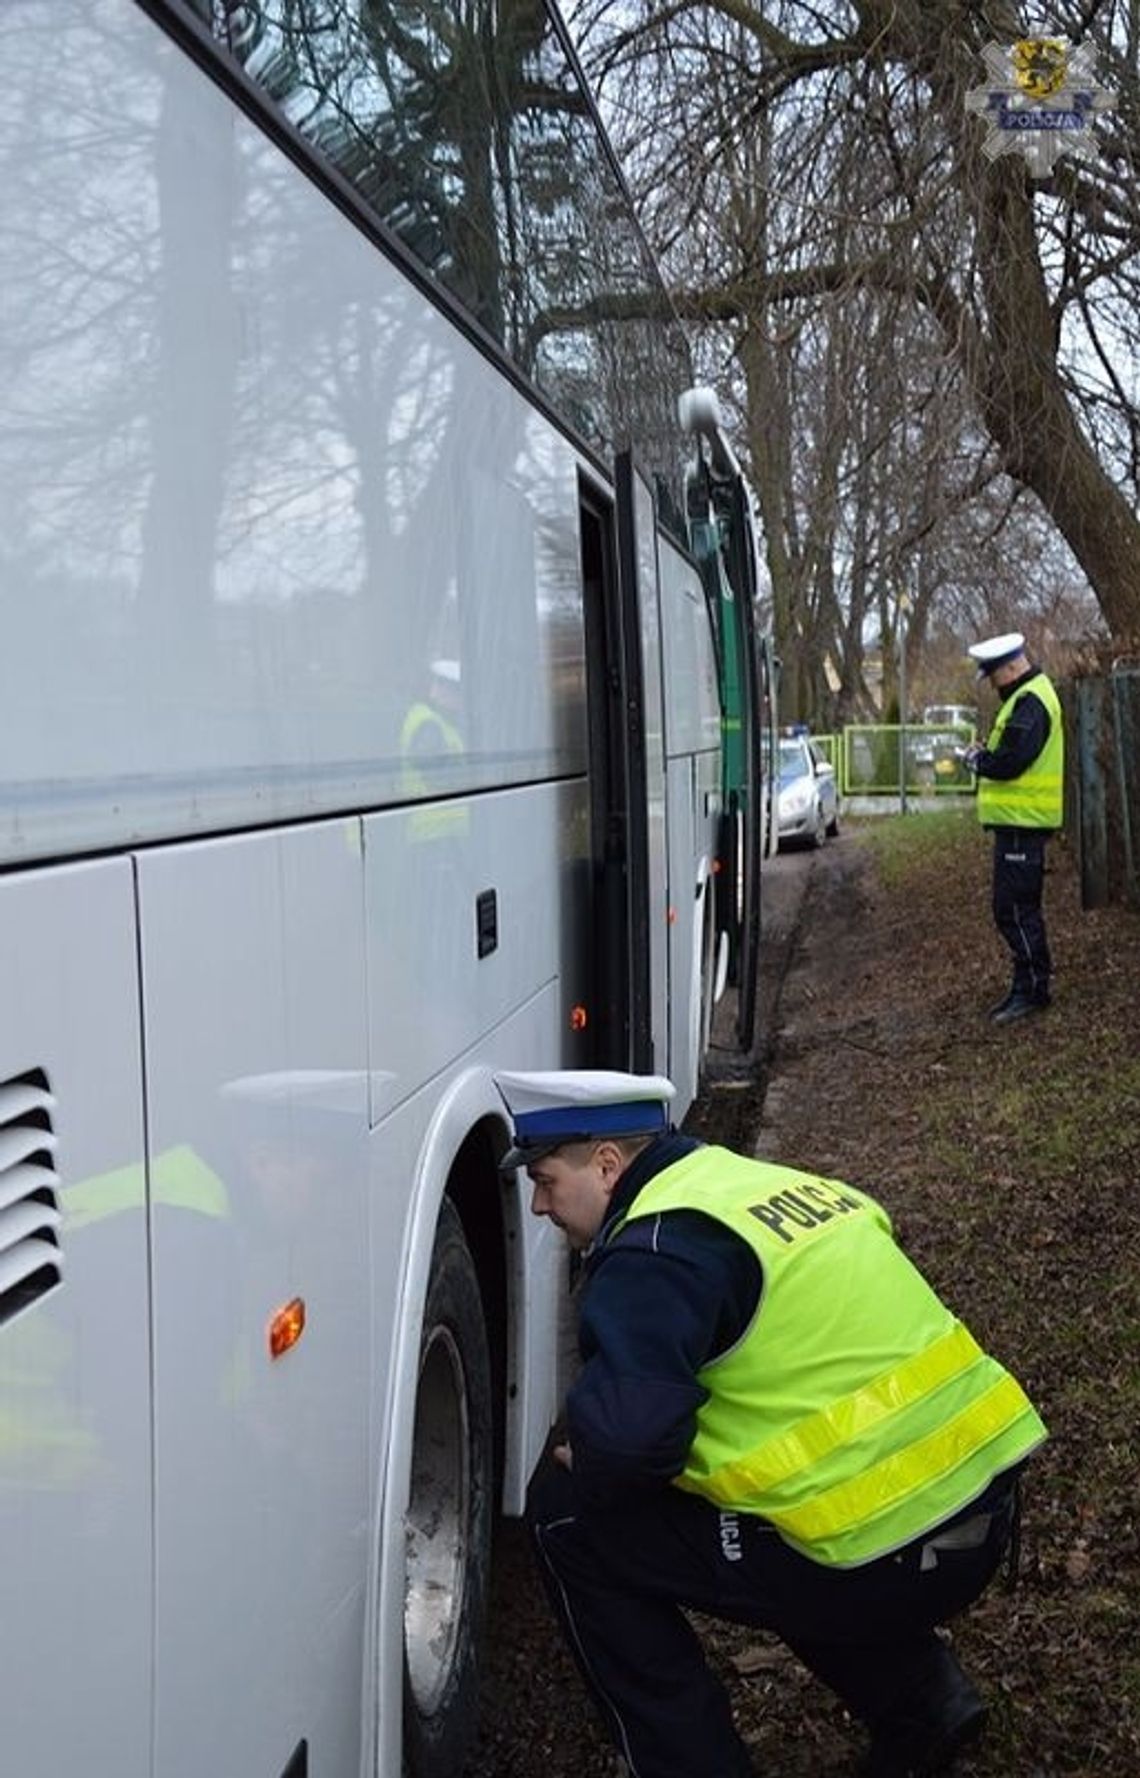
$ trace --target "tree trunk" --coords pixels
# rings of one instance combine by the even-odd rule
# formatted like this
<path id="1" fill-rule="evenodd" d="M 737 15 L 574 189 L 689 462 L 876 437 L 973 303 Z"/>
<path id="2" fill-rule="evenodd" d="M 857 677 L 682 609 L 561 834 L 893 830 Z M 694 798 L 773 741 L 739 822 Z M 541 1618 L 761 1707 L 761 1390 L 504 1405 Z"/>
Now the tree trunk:
<path id="1" fill-rule="evenodd" d="M 977 190 L 980 266 L 990 325 L 985 351 L 967 368 L 988 428 L 1001 449 L 1008 472 L 1034 492 L 1054 520 L 1089 579 L 1110 629 L 1117 635 L 1140 635 L 1140 525 L 1122 494 L 1097 459 L 1074 414 L 1057 369 L 1054 322 L 1040 261 L 1025 170 L 1007 163 L 984 169 Z"/>

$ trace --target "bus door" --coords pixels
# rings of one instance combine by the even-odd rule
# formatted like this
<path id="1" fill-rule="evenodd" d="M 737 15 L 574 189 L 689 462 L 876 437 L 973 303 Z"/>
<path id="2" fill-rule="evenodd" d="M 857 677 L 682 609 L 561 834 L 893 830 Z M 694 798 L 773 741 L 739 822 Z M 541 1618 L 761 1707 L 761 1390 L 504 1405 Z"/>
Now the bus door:
<path id="1" fill-rule="evenodd" d="M 589 1065 L 624 1070 L 632 1066 L 635 1027 L 641 1024 L 643 995 L 635 996 L 634 983 L 644 979 L 640 956 L 634 953 L 645 933 L 635 931 L 631 911 L 631 864 L 628 816 L 630 763 L 624 711 L 625 695 L 624 649 L 618 598 L 613 506 L 593 486 L 581 485 L 579 519 L 586 669 L 591 884 L 587 970 L 588 1048 Z"/>
<path id="2" fill-rule="evenodd" d="M 771 717 L 773 707 L 762 681 L 766 660 L 756 633 L 756 542 L 745 484 L 732 457 L 722 454 L 717 474 L 712 464 L 701 461 L 689 487 L 691 542 L 705 589 L 716 646 L 722 715 L 723 813 L 717 849 L 721 867 L 717 879 L 717 927 L 729 935 L 729 980 L 737 990 L 737 1040 L 742 1051 L 751 1051 L 755 1038 L 760 932 L 760 867 L 768 847 L 769 822 L 766 783 L 769 768 L 763 756 L 763 704 Z"/>
<path id="3" fill-rule="evenodd" d="M 629 451 L 616 458 L 620 601 L 626 661 L 626 716 L 630 765 L 630 836 L 635 917 L 641 929 L 639 951 L 643 973 L 633 1066 L 638 1071 L 669 1070 L 668 852 L 662 646 L 656 513 L 652 490 L 634 464 Z"/>
<path id="4" fill-rule="evenodd" d="M 131 864 L 121 859 L 10 873 L 0 880 L 0 1534 L 4 1579 L 0 1653 L 7 1705 L 2 1734 L 4 1771 L 25 1778 L 56 1778 L 87 1771 L 143 1778 L 150 1772 L 152 1545 L 148 1247 L 135 903 Z"/>
<path id="5" fill-rule="evenodd" d="M 668 1066 L 667 866 L 661 641 L 657 583 L 656 528 L 652 493 L 627 454 L 618 459 L 616 530 L 614 509 L 605 498 L 583 483 L 579 505 L 586 650 L 594 933 L 592 994 L 594 1037 L 590 1054 L 594 1065 L 645 1072 Z"/>
<path id="6" fill-rule="evenodd" d="M 738 990 L 737 1037 L 741 1051 L 751 1052 L 755 1039 L 761 927 L 761 864 L 764 851 L 763 782 L 765 769 L 758 707 L 761 695 L 761 671 L 756 623 L 756 540 L 744 480 L 738 475 L 731 480 L 727 550 L 728 575 L 734 592 L 731 614 L 736 625 L 740 665 L 739 741 L 742 782 L 738 792 L 737 871 L 740 917 L 736 978 Z"/>

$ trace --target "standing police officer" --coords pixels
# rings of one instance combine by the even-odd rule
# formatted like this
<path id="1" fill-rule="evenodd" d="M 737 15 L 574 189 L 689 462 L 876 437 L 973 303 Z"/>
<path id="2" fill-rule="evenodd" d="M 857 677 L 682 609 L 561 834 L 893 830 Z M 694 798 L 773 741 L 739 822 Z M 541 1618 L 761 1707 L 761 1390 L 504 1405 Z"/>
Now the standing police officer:
<path id="1" fill-rule="evenodd" d="M 988 677 L 999 693 L 1001 704 L 986 747 L 975 742 L 960 755 L 978 778 L 977 811 L 980 823 L 994 832 L 992 917 L 1013 958 L 1013 979 L 1006 997 L 992 1009 L 991 1016 L 999 1025 L 1017 1020 L 1049 1006 L 1052 967 L 1042 910 L 1045 846 L 1050 834 L 1063 825 L 1064 738 L 1059 698 L 1047 675 L 1029 662 L 1021 633 L 1009 633 L 975 644 L 967 650 L 977 664 L 979 681 Z"/>
<path id="2" fill-rule="evenodd" d="M 1018 1470 L 1046 1430 L 1018 1383 L 979 1346 L 893 1242 L 888 1214 L 868 1196 L 836 1181 L 749 1159 L 678 1134 L 667 1120 L 673 1085 L 661 1078 L 589 1072 L 497 1076 L 516 1134 L 503 1168 L 527 1167 L 534 1213 L 550 1218 L 586 1258 L 578 1329 L 582 1367 L 566 1401 L 567 1438 L 532 1484 L 529 1514 L 549 1598 L 631 1778 L 745 1778 L 751 1769 L 723 1691 L 708 1670 L 685 1608 L 775 1631 L 871 1731 L 868 1778 L 913 1778 L 940 1771 L 980 1732 L 985 1706 L 934 1627 L 976 1599 L 1000 1565 L 1016 1516 Z"/>

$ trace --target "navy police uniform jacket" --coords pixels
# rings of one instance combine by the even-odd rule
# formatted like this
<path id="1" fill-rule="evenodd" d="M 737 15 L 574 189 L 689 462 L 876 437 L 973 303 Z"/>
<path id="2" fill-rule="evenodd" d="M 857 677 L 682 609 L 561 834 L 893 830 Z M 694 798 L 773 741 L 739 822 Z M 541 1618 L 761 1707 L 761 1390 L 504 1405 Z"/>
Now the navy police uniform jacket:
<path id="1" fill-rule="evenodd" d="M 636 1488 L 666 1484 L 681 1471 L 696 1431 L 696 1411 L 707 1396 L 695 1373 L 738 1340 L 757 1309 L 762 1283 L 760 1263 L 743 1241 L 717 1221 L 694 1209 L 636 1220 L 608 1240 L 606 1236 L 650 1178 L 702 1144 L 672 1132 L 639 1153 L 621 1178 L 599 1235 L 587 1254 L 581 1292 L 579 1347 L 583 1366 L 567 1397 L 567 1433 L 572 1449 L 576 1508 L 605 1508 Z"/>

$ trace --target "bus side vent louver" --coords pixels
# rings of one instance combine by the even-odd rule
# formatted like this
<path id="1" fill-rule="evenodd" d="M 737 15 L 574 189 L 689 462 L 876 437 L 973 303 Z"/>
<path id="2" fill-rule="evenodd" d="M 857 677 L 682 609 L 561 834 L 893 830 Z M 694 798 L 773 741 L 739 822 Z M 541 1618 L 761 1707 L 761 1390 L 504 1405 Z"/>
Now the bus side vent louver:
<path id="1" fill-rule="evenodd" d="M 58 1204 L 59 1181 L 55 1166 L 56 1138 L 51 1120 L 55 1105 L 45 1073 L 38 1069 L 0 1083 L 0 1324 L 5 1323 L 61 1285 L 63 1267 L 59 1239 L 61 1216 Z"/>

